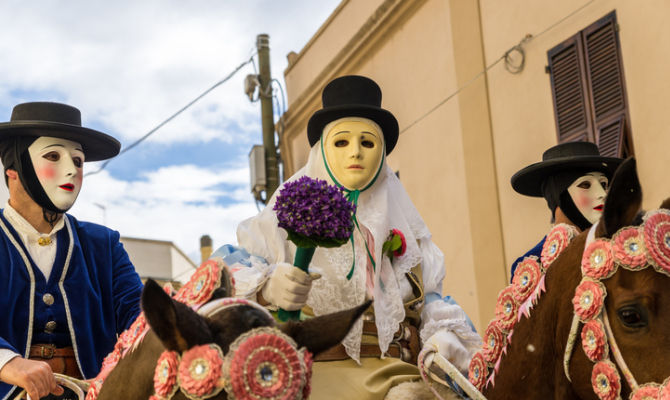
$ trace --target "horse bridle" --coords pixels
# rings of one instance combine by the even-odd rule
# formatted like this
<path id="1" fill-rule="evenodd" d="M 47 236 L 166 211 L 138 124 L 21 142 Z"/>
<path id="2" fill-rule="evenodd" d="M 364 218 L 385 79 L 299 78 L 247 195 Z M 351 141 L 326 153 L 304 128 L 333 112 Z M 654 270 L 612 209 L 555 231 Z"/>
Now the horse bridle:
<path id="1" fill-rule="evenodd" d="M 580 324 L 584 324 L 581 336 L 581 343 L 587 357 L 595 363 L 591 379 L 594 392 L 602 399 L 611 399 L 620 398 L 621 385 L 619 371 L 623 374 L 632 392 L 631 399 L 659 398 L 663 395 L 670 395 L 670 377 L 666 379 L 662 385 L 656 383 L 638 384 L 623 357 L 612 331 L 604 303 L 607 292 L 601 281 L 611 277 L 619 267 L 633 271 L 639 271 L 650 266 L 657 272 L 670 276 L 670 210 L 657 210 L 644 215 L 642 226 L 621 228 L 611 239 L 594 238 L 598 223 L 593 225 L 588 234 L 582 259 L 582 280 L 575 290 L 573 301 L 574 311 L 572 323 L 564 354 L 564 370 L 566 377 L 570 382 L 569 365 Z M 609 355 L 610 351 L 616 363 L 616 367 L 611 361 Z"/>
<path id="2" fill-rule="evenodd" d="M 309 395 L 312 358 L 310 353 L 304 348 L 299 349 L 294 340 L 275 327 L 266 326 L 253 329 L 241 335 L 231 344 L 228 352 L 224 355 L 220 347 L 215 342 L 193 347 L 179 354 L 174 351 L 165 350 L 158 359 L 154 375 L 154 394 L 150 400 L 170 400 L 178 390 L 191 400 L 200 400 L 213 397 L 225 390 L 229 399 L 263 398 L 272 399 L 288 398 L 303 399 Z M 241 298 L 221 298 L 204 305 L 197 311 L 201 316 L 211 317 L 231 307 L 251 306 L 267 314 L 268 318 L 273 318 L 269 311 L 256 303 Z"/>

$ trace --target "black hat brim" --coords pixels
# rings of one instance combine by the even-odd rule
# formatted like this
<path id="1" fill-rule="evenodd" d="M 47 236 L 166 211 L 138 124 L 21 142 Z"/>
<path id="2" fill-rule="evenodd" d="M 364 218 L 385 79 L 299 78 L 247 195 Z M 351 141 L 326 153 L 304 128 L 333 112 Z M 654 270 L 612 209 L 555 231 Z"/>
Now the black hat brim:
<path id="1" fill-rule="evenodd" d="M 379 125 L 383 133 L 387 155 L 391 153 L 397 143 L 399 132 L 399 127 L 396 118 L 387 110 L 377 107 L 365 105 L 341 105 L 325 108 L 317 111 L 313 114 L 308 123 L 307 130 L 310 147 L 318 142 L 326 125 L 331 122 L 344 117 L 357 117 L 370 119 Z"/>
<path id="2" fill-rule="evenodd" d="M 578 170 L 584 170 L 584 172 L 595 171 L 600 171 L 604 173 L 611 179 L 615 171 L 623 160 L 619 158 L 596 156 L 581 156 L 575 157 L 557 158 L 532 164 L 524 168 L 513 175 L 511 179 L 511 183 L 514 190 L 521 194 L 534 197 L 543 197 L 542 188 L 542 183 L 546 177 L 559 172 Z"/>
<path id="3" fill-rule="evenodd" d="M 119 154 L 121 146 L 118 140 L 104 133 L 92 129 L 74 125 L 54 122 L 42 121 L 14 121 L 12 122 L 0 123 L 0 140 L 11 137 L 18 136 L 32 136 L 36 137 L 47 136 L 60 138 L 70 140 L 78 143 L 82 145 L 86 161 L 99 161 L 111 158 Z"/>

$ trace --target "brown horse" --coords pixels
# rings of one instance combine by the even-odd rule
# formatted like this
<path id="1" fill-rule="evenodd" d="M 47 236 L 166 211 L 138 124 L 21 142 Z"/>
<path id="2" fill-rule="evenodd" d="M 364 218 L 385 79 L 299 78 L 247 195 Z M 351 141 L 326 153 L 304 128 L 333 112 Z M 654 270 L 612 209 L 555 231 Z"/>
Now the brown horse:
<path id="1" fill-rule="evenodd" d="M 221 355 L 227 355 L 232 344 L 239 343 L 235 340 L 245 333 L 257 331 L 267 333 L 264 329 L 271 331 L 273 338 L 283 335 L 282 343 L 292 342 L 290 338 L 295 341 L 291 347 L 305 349 L 314 355 L 333 346 L 341 341 L 358 318 L 370 304 L 369 302 L 353 309 L 314 318 L 301 322 L 293 322 L 277 325 L 268 312 L 253 304 L 236 304 L 211 313 L 209 318 L 200 315 L 187 306 L 171 298 L 154 281 L 148 281 L 142 295 L 142 307 L 147 321 L 151 328 L 137 348 L 125 355 L 107 377 L 98 396 L 99 400 L 116 399 L 147 399 L 155 393 L 154 376 L 159 356 L 170 350 L 181 355 L 180 361 L 184 363 L 189 350 L 201 347 L 211 348 L 218 346 Z M 215 384 L 219 387 L 217 394 L 211 397 L 206 394 L 194 398 L 227 399 L 228 395 L 223 387 L 224 378 L 220 376 Z M 304 379 L 309 380 L 310 362 L 305 362 L 304 350 L 300 350 L 300 368 Z M 184 379 L 176 383 L 172 400 L 188 399 L 183 393 Z M 283 374 L 274 367 L 256 370 L 262 374 L 279 375 Z M 225 369 L 227 360 L 219 369 Z M 231 293 L 219 293 L 225 296 Z"/>
<path id="2" fill-rule="evenodd" d="M 594 373 L 594 363 L 587 357 L 581 343 L 581 333 L 585 324 L 573 320 L 575 291 L 583 280 L 581 268 L 588 232 L 583 232 L 572 241 L 547 270 L 545 277 L 546 291 L 539 299 L 528 317 L 520 317 L 509 337 L 504 338 L 506 353 L 501 355 L 494 380 L 484 385 L 483 394 L 489 399 L 597 399 L 593 385 L 608 384 L 600 379 L 604 376 Z M 670 278 L 666 272 L 660 273 L 646 261 L 634 273 L 624 264 L 611 277 L 602 279 L 606 292 L 604 303 L 605 314 L 611 325 L 611 331 L 624 361 L 635 380 L 641 383 L 663 383 L 670 374 Z M 595 238 L 609 239 L 624 227 L 641 225 L 642 221 L 639 214 L 642 197 L 634 160 L 630 158 L 622 164 L 613 178 L 602 217 L 595 230 Z M 632 390 L 620 367 L 612 365 L 619 372 L 621 397 L 627 399 Z M 564 369 L 564 359 L 571 330 L 577 333 L 573 349 L 567 352 L 568 358 Z M 666 230 L 659 243 L 666 252 L 670 246 L 670 234 Z M 670 209 L 670 198 L 661 205 L 661 209 Z M 619 398 L 613 390 L 607 398 Z M 610 343 L 610 359 L 614 362 L 613 351 Z M 474 362 L 471 366 L 471 381 Z M 587 303 L 594 299 L 589 296 Z"/>

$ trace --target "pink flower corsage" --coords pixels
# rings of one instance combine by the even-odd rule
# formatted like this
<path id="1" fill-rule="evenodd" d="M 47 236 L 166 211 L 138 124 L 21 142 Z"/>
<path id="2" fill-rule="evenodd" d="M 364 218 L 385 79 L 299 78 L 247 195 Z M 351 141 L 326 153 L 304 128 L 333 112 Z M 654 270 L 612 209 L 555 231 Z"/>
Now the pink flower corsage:
<path id="1" fill-rule="evenodd" d="M 482 354 L 485 360 L 490 364 L 495 364 L 498 359 L 502 354 L 502 350 L 505 344 L 506 340 L 505 336 L 496 320 L 493 320 L 488 326 L 484 334 L 484 341 L 482 349 Z"/>
<path id="2" fill-rule="evenodd" d="M 545 241 L 541 254 L 541 264 L 543 268 L 547 269 L 563 250 L 567 247 L 569 243 L 576 235 L 576 231 L 574 227 L 570 225 L 562 223 L 563 224 L 558 224 L 552 228 Z"/>
<path id="3" fill-rule="evenodd" d="M 227 393 L 235 398 L 295 399 L 301 397 L 306 381 L 306 372 L 301 363 L 301 358 L 292 339 L 275 328 L 264 327 L 255 329 L 240 336 L 231 345 L 226 360 L 227 367 L 224 372 Z"/>
<path id="4" fill-rule="evenodd" d="M 153 379 L 155 393 L 162 398 L 167 399 L 171 398 L 178 389 L 177 382 L 177 372 L 179 364 L 179 355 L 174 351 L 165 350 L 160 356 L 157 362 Z"/>
<path id="5" fill-rule="evenodd" d="M 670 276 L 670 211 L 660 210 L 649 214 L 645 217 L 644 230 L 645 241 L 652 263 L 657 271 Z"/>
<path id="6" fill-rule="evenodd" d="M 495 314 L 501 329 L 508 331 L 512 329 L 517 321 L 517 314 L 519 305 L 516 301 L 514 293 L 514 286 L 508 286 L 499 293 L 495 310 Z"/>
<path id="7" fill-rule="evenodd" d="M 599 314 L 602 309 L 606 292 L 602 283 L 594 281 L 588 278 L 584 278 L 581 283 L 577 286 L 573 300 L 572 299 L 575 314 L 577 314 L 582 322 L 586 322 Z"/>
<path id="8" fill-rule="evenodd" d="M 614 259 L 612 253 L 612 248 L 609 240 L 595 239 L 585 250 L 582 259 L 581 269 L 583 275 L 598 280 L 608 278 L 615 272 L 614 263 Z"/>
<path id="9" fill-rule="evenodd" d="M 656 400 L 661 399 L 660 389 L 660 385 L 653 383 L 650 383 L 639 386 L 630 396 L 630 400 Z"/>
<path id="10" fill-rule="evenodd" d="M 586 323 L 582 329 L 581 335 L 582 343 L 582 348 L 589 359 L 594 362 L 603 360 L 608 355 L 608 348 L 606 338 L 604 331 L 603 324 L 597 319 L 592 319 Z"/>
<path id="11" fill-rule="evenodd" d="M 222 374 L 223 354 L 221 349 L 215 344 L 206 344 L 208 345 L 195 346 L 183 353 L 181 361 L 178 368 L 178 383 L 182 392 L 191 399 L 206 398 L 211 397 L 218 393 L 223 389 Z"/>
<path id="12" fill-rule="evenodd" d="M 619 375 L 614 364 L 607 360 L 598 362 L 594 367 L 592 371 L 591 383 L 595 393 L 602 400 L 613 400 L 619 398 L 620 394 L 621 386 Z"/>
<path id="13" fill-rule="evenodd" d="M 383 243 L 382 250 L 383 254 L 386 254 L 391 260 L 394 257 L 399 257 L 405 254 L 407 246 L 405 236 L 400 230 L 396 229 L 392 229 L 389 234 L 387 240 Z"/>
<path id="14" fill-rule="evenodd" d="M 535 257 L 526 257 L 522 262 L 518 264 L 512 283 L 513 291 L 515 299 L 519 304 L 525 301 L 535 289 L 540 279 L 541 273 L 540 265 Z"/>
<path id="15" fill-rule="evenodd" d="M 472 358 L 469 366 L 468 377 L 469 381 L 479 390 L 482 390 L 486 381 L 488 373 L 488 368 L 486 362 L 482 353 L 482 351 L 478 351 Z"/>
<path id="16" fill-rule="evenodd" d="M 202 263 L 191 277 L 189 281 L 179 290 L 175 296 L 176 300 L 181 302 L 190 306 L 199 305 L 209 300 L 214 290 L 220 286 L 221 271 L 223 267 L 213 258 Z"/>
<path id="17" fill-rule="evenodd" d="M 643 269 L 647 264 L 646 250 L 643 232 L 639 229 L 635 227 L 628 227 L 618 232 L 613 238 L 613 252 L 615 262 L 625 268 L 633 271 Z"/>

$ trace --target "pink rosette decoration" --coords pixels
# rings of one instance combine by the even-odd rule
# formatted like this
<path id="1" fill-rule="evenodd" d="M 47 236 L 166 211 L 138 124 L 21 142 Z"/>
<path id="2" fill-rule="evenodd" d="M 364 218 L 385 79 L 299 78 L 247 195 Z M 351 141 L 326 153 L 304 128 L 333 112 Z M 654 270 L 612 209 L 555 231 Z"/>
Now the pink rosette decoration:
<path id="1" fill-rule="evenodd" d="M 575 314 L 577 314 L 582 322 L 586 322 L 596 316 L 601 312 L 606 294 L 605 288 L 601 283 L 585 278 L 577 287 L 572 301 Z"/>
<path id="2" fill-rule="evenodd" d="M 515 299 L 513 286 L 508 286 L 499 293 L 495 311 L 496 318 L 501 329 L 508 331 L 512 329 L 517 320 L 517 314 L 519 305 Z"/>
<path id="3" fill-rule="evenodd" d="M 607 356 L 608 352 L 607 339 L 604 330 L 603 324 L 597 319 L 594 319 L 587 322 L 582 329 L 581 335 L 582 343 L 582 347 L 586 355 L 591 361 L 596 362 L 603 360 Z"/>
<path id="4" fill-rule="evenodd" d="M 308 399 L 311 392 L 311 384 L 312 370 L 313 358 L 312 353 L 305 349 L 300 351 L 303 355 L 303 359 L 305 370 L 305 385 L 303 388 L 303 398 Z"/>
<path id="5" fill-rule="evenodd" d="M 541 276 L 541 269 L 536 257 L 526 257 L 517 267 L 512 281 L 513 293 L 516 302 L 520 304 L 526 300 L 536 288 Z"/>
<path id="6" fill-rule="evenodd" d="M 199 305 L 209 300 L 214 290 L 220 286 L 221 271 L 223 266 L 218 263 L 215 259 L 211 259 L 202 263 L 191 277 L 189 281 L 178 291 L 174 299 L 190 306 Z"/>
<path id="7" fill-rule="evenodd" d="M 658 396 L 659 400 L 670 400 L 670 378 L 666 378 L 666 379 L 660 387 L 659 390 Z"/>
<path id="8" fill-rule="evenodd" d="M 541 264 L 544 269 L 547 269 L 564 249 L 568 246 L 569 242 L 576 236 L 576 229 L 570 225 L 562 223 L 554 226 L 546 238 L 541 254 Z"/>
<path id="9" fill-rule="evenodd" d="M 660 399 L 660 385 L 653 383 L 649 383 L 641 386 L 636 390 L 632 393 L 631 392 L 630 400 L 656 400 Z"/>
<path id="10" fill-rule="evenodd" d="M 90 385 L 86 395 L 85 400 L 96 400 L 98 397 L 103 383 L 103 379 L 92 379 L 94 380 L 90 381 Z"/>
<path id="11" fill-rule="evenodd" d="M 306 370 L 293 340 L 275 328 L 264 327 L 254 329 L 238 337 L 231 345 L 226 359 L 225 378 L 226 392 L 233 397 L 239 399 L 255 398 L 272 399 L 300 399 L 306 382 Z"/>
<path id="12" fill-rule="evenodd" d="M 171 398 L 178 389 L 177 382 L 177 374 L 179 363 L 179 355 L 174 351 L 169 351 L 165 350 L 160 356 L 157 362 L 153 379 L 155 392 L 160 398 L 167 399 Z"/>
<path id="13" fill-rule="evenodd" d="M 502 350 L 506 342 L 506 338 L 498 323 L 498 320 L 493 320 L 488 326 L 483 337 L 483 346 L 481 350 L 484 359 L 490 364 L 495 364 L 502 354 Z"/>
<path id="14" fill-rule="evenodd" d="M 614 263 L 614 258 L 612 252 L 612 248 L 609 240 L 600 239 L 596 239 L 586 248 L 583 254 L 581 268 L 583 275 L 598 280 L 608 278 L 615 272 Z"/>
<path id="15" fill-rule="evenodd" d="M 223 355 L 221 350 L 216 344 L 205 344 L 207 345 L 195 346 L 183 353 L 181 362 L 179 364 L 177 377 L 180 390 L 188 397 L 192 399 L 197 398 L 206 398 L 214 396 L 223 389 L 222 371 L 223 359 Z"/>
<path id="16" fill-rule="evenodd" d="M 619 398 L 620 394 L 621 386 L 620 378 L 615 366 L 609 361 L 599 361 L 594 367 L 592 371 L 591 383 L 595 393 L 600 400 L 613 400 Z"/>
<path id="17" fill-rule="evenodd" d="M 657 271 L 670 276 L 670 211 L 660 210 L 653 213 L 647 214 L 644 226 L 644 231 L 645 243 L 652 263 Z"/>
<path id="18" fill-rule="evenodd" d="M 469 381 L 480 391 L 484 388 L 486 381 L 488 373 L 488 369 L 487 364 L 482 353 L 482 351 L 478 351 L 472 358 L 469 366 L 468 377 Z"/>
<path id="19" fill-rule="evenodd" d="M 639 228 L 633 227 L 629 227 L 621 230 L 612 238 L 614 260 L 616 263 L 627 269 L 634 271 L 643 269 L 647 264 L 646 248 L 644 240 L 644 234 Z"/>

